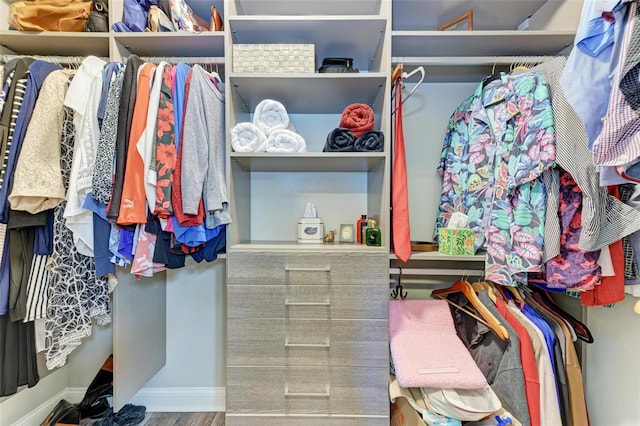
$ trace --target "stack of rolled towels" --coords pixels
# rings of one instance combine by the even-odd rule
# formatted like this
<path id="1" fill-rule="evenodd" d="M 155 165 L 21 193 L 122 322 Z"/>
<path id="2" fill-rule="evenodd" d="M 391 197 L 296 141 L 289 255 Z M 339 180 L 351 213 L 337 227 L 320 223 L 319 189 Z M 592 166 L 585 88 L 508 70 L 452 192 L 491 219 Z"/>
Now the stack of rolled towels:
<path id="1" fill-rule="evenodd" d="M 303 137 L 297 134 L 285 108 L 282 103 L 269 99 L 265 99 L 258 104 L 255 110 L 252 122 L 242 122 L 235 125 L 231 131 L 231 144 L 234 152 L 269 152 L 292 153 L 307 152 L 306 143 Z"/>
<path id="2" fill-rule="evenodd" d="M 322 152 L 384 152 L 384 134 L 380 131 L 374 130 L 375 124 L 375 118 L 373 110 L 366 104 L 358 103 L 347 106 L 343 111 L 339 125 L 329 133 L 324 147 Z"/>

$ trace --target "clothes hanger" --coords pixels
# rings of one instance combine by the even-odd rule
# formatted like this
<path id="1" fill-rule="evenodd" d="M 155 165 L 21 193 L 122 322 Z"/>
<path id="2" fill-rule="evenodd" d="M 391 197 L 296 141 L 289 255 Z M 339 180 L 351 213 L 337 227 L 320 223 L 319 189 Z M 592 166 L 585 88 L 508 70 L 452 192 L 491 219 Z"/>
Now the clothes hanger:
<path id="1" fill-rule="evenodd" d="M 473 317 L 486 325 L 495 332 L 500 339 L 505 340 L 508 338 L 508 331 L 482 303 L 478 297 L 471 284 L 465 280 L 458 280 L 449 287 L 444 289 L 437 289 L 432 291 L 432 295 L 438 298 L 442 299 L 464 311 Z M 449 300 L 446 296 L 455 293 L 462 293 L 473 306 L 482 318 L 480 318 L 476 315 Z"/>
<path id="2" fill-rule="evenodd" d="M 552 312 L 566 320 L 574 330 L 577 338 L 587 343 L 593 343 L 594 339 L 592 334 L 588 327 L 582 322 L 577 319 L 557 305 L 555 301 L 551 297 L 548 292 L 542 290 L 534 287 L 534 290 L 532 294 L 532 298 Z"/>
<path id="3" fill-rule="evenodd" d="M 420 73 L 420 78 L 419 80 L 406 96 L 403 96 L 402 103 L 403 105 L 410 96 L 415 92 L 424 81 L 426 74 L 426 72 L 423 66 L 419 66 L 414 69 L 408 73 L 403 71 L 403 64 L 398 64 L 394 70 L 392 74 L 392 82 L 395 84 L 400 84 L 404 89 L 404 80 L 408 79 L 417 73 Z M 395 104 L 391 112 L 394 113 L 397 108 Z"/>

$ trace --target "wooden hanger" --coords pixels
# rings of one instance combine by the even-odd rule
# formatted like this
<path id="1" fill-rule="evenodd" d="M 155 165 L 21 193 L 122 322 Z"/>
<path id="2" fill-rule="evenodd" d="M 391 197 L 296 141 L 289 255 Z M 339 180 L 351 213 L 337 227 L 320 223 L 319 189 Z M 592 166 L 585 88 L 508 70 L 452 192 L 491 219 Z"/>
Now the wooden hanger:
<path id="1" fill-rule="evenodd" d="M 437 289 L 432 291 L 432 295 L 436 297 L 444 300 L 469 314 L 473 317 L 486 325 L 496 333 L 500 339 L 505 340 L 508 338 L 508 333 L 506 329 L 482 303 L 478 297 L 471 284 L 467 281 L 458 280 L 450 287 L 443 289 Z M 446 295 L 452 294 L 454 293 L 462 293 L 473 306 L 482 318 L 480 318 L 476 315 L 458 305 L 446 298 Z"/>

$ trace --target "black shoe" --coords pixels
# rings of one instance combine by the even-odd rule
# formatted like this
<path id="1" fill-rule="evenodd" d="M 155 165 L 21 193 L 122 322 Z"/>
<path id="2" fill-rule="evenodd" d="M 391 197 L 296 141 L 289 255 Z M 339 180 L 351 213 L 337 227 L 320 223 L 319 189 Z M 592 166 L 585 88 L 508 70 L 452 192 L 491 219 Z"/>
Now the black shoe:
<path id="1" fill-rule="evenodd" d="M 104 363 L 99 371 L 90 384 L 82 400 L 78 405 L 82 418 L 97 418 L 104 417 L 110 408 L 110 405 L 106 398 L 113 395 L 113 358 L 111 354 Z"/>
<path id="2" fill-rule="evenodd" d="M 77 406 L 65 400 L 61 400 L 47 417 L 41 426 L 65 426 L 80 425 L 80 412 Z"/>

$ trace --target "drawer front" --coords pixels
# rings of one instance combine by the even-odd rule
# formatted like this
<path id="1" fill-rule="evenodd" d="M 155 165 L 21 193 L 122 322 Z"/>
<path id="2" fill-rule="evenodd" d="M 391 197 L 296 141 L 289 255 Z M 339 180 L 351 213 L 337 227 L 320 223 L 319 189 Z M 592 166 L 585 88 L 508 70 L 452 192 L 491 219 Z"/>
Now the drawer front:
<path id="1" fill-rule="evenodd" d="M 229 319 L 227 337 L 227 365 L 232 366 L 353 366 L 388 367 L 388 322 L 384 320 L 347 320 L 249 319 Z"/>
<path id="2" fill-rule="evenodd" d="M 290 285 L 285 286 L 277 285 L 231 285 L 227 286 L 227 318 L 299 318 L 384 319 L 388 318 L 388 285 L 378 283 L 362 285 L 316 285 L 312 286 Z"/>
<path id="3" fill-rule="evenodd" d="M 227 367 L 227 414 L 293 414 L 350 415 L 354 416 L 363 415 L 387 416 L 389 408 L 388 386 L 389 374 L 388 365 L 386 368 L 352 367 Z"/>
<path id="4" fill-rule="evenodd" d="M 307 253 L 234 251 L 228 253 L 227 264 L 227 284 L 232 285 L 318 285 L 375 284 L 380 283 L 384 285 L 388 285 L 388 256 L 380 253 L 361 253 L 351 252 L 329 253 L 325 252 Z"/>
<path id="5" fill-rule="evenodd" d="M 299 416 L 294 415 L 272 416 L 236 416 L 226 413 L 225 418 L 225 426 L 254 426 L 258 425 L 263 426 L 337 426 L 389 426 L 389 417 L 385 416 L 366 417 L 364 416 L 358 417 L 324 416 Z"/>

